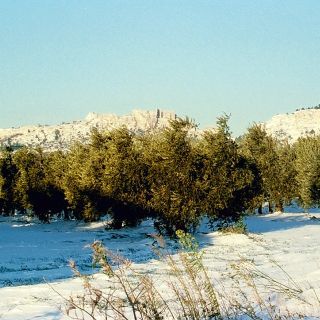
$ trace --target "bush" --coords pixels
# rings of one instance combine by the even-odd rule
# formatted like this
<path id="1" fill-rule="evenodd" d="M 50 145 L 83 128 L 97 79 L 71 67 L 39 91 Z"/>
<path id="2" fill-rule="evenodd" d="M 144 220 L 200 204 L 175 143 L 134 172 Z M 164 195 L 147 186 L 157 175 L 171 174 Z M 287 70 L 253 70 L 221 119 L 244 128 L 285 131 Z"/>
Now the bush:
<path id="1" fill-rule="evenodd" d="M 228 233 L 245 234 L 248 232 L 247 227 L 243 218 L 242 218 L 237 221 L 233 223 L 225 223 L 224 221 L 220 222 L 217 226 L 218 230 L 224 233 Z"/>

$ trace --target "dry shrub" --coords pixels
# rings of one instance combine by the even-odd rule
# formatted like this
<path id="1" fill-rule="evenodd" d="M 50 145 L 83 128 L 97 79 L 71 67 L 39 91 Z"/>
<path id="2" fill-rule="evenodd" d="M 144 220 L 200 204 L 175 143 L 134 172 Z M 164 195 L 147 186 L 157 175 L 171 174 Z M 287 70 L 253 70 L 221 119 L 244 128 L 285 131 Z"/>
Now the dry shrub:
<path id="1" fill-rule="evenodd" d="M 105 248 L 100 242 L 93 242 L 92 247 L 94 264 L 100 265 L 104 281 L 95 282 L 89 277 L 80 274 L 73 262 L 71 266 L 77 276 L 83 278 L 83 292 L 79 295 L 70 297 L 67 301 L 66 313 L 72 319 L 116 319 L 120 320 L 133 319 L 137 320 L 188 319 L 196 320 L 223 319 L 251 319 L 258 320 L 271 319 L 275 320 L 296 319 L 319 319 L 316 314 L 306 314 L 306 312 L 296 312 L 285 306 L 285 302 L 290 300 L 302 306 L 311 306 L 309 302 L 303 297 L 303 291 L 291 277 L 279 266 L 275 262 L 275 267 L 279 268 L 282 273 L 282 279 L 276 279 L 261 271 L 250 261 L 243 259 L 233 265 L 229 276 L 228 289 L 210 277 L 203 263 L 203 251 L 199 250 L 198 245 L 194 238 L 182 231 L 177 232 L 182 249 L 177 255 L 168 254 L 163 238 L 155 237 L 158 244 L 156 251 L 162 264 L 161 275 L 139 271 L 131 262 Z M 281 300 L 282 309 L 276 304 Z M 319 300 L 315 300 L 319 312 Z M 156 285 L 161 281 L 162 286 Z"/>

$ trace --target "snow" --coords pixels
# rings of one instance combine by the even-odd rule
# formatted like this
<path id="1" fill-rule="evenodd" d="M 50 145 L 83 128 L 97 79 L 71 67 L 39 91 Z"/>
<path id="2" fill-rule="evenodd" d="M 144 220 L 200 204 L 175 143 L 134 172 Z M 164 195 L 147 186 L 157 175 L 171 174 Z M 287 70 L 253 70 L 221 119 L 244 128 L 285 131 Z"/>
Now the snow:
<path id="1" fill-rule="evenodd" d="M 153 232 L 152 221 L 146 221 L 136 230 L 105 231 L 105 226 L 104 222 L 86 224 L 74 221 L 56 221 L 49 224 L 33 223 L 26 221 L 22 218 L 13 219 L 0 217 L 0 232 L 1 236 L 0 243 L 0 287 L 22 285 L 26 284 L 43 282 L 43 278 L 47 281 L 71 277 L 72 273 L 68 265 L 70 260 L 76 261 L 82 272 L 89 273 L 93 272 L 92 268 L 90 244 L 97 240 L 101 241 L 107 245 L 111 249 L 115 250 L 121 254 L 125 253 L 128 258 L 138 262 L 147 260 L 152 256 L 152 252 L 146 248 L 150 239 L 146 238 L 146 232 Z"/>
<path id="2" fill-rule="evenodd" d="M 47 150 L 55 150 L 68 149 L 74 141 L 87 142 L 89 138 L 92 128 L 97 128 L 100 130 L 109 130 L 125 126 L 132 132 L 140 134 L 164 128 L 169 125 L 169 121 L 176 118 L 176 113 L 160 109 L 150 111 L 140 110 L 134 110 L 129 114 L 120 116 L 115 114 L 102 114 L 91 112 L 83 119 L 56 125 L 32 125 L 15 128 L 10 128 L 0 129 L 0 145 L 5 144 L 33 146 L 40 146 Z M 268 121 L 264 123 L 267 132 L 279 138 L 283 139 L 287 138 L 290 142 L 294 142 L 301 136 L 320 134 L 320 109 L 308 109 L 286 114 L 279 114 L 274 116 Z M 203 130 L 198 129 L 190 133 L 196 136 L 202 134 Z M 208 130 L 213 130 L 209 126 Z"/>
<path id="3" fill-rule="evenodd" d="M 133 110 L 130 114 L 121 116 L 113 114 L 100 114 L 91 112 L 82 120 L 56 125 L 40 125 L 26 126 L 15 128 L 0 129 L 0 145 L 4 144 L 33 146 L 40 146 L 47 150 L 51 150 L 68 149 L 73 142 L 78 141 L 83 142 L 87 142 L 92 128 L 97 128 L 101 130 L 109 130 L 125 126 L 131 131 L 137 133 L 142 133 L 149 132 L 153 130 L 160 129 L 168 126 L 170 120 L 176 117 L 175 113 L 158 109 L 150 111 L 138 110 Z"/>
<path id="4" fill-rule="evenodd" d="M 320 135 L 320 109 L 308 109 L 306 110 L 301 110 L 291 113 L 283 114 L 279 114 L 274 116 L 268 121 L 265 124 L 266 131 L 276 137 L 283 139 L 287 139 L 291 142 L 295 142 L 298 138 L 302 136 L 313 135 Z"/>
<path id="5" fill-rule="evenodd" d="M 58 221 L 45 225 L 17 217 L 13 219 L 0 217 L 0 283 L 1 287 L 0 312 L 0 319 L 12 320 L 41 319 L 69 319 L 63 314 L 64 298 L 81 291 L 81 280 L 73 278 L 68 266 L 69 259 L 74 259 L 82 271 L 88 273 L 95 272 L 91 265 L 89 244 L 96 240 L 100 240 L 109 248 L 134 261 L 139 269 L 154 273 L 161 278 L 162 268 L 151 251 L 153 240 L 150 236 L 154 231 L 151 220 L 144 221 L 141 226 L 117 231 L 105 230 L 104 222 L 86 224 L 73 221 L 66 222 Z M 313 301 L 315 291 L 320 297 L 320 214 L 316 212 L 303 213 L 296 208 L 292 208 L 291 212 L 269 214 L 247 217 L 248 235 L 240 234 L 225 234 L 211 231 L 202 225 L 196 236 L 204 253 L 204 262 L 215 280 L 226 288 L 233 289 L 230 280 L 231 265 L 239 263 L 245 259 L 252 261 L 257 268 L 277 279 L 288 280 L 281 269 L 293 278 L 296 286 L 302 289 L 303 295 L 308 301 Z M 308 306 L 288 301 L 293 310 L 303 312 L 307 311 L 315 316 L 320 316 L 319 304 Z M 178 247 L 172 240 L 167 243 L 172 251 Z M 282 303 L 280 297 L 274 296 L 275 301 Z M 97 273 L 96 278 L 102 282 L 102 276 Z M 165 281 L 159 281 L 159 286 L 165 286 Z"/>

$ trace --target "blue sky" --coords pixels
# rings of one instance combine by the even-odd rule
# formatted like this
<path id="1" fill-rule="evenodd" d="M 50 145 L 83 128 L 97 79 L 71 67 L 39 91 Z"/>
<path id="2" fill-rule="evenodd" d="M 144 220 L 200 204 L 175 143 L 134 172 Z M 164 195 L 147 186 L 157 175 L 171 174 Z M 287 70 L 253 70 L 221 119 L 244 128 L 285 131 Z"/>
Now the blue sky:
<path id="1" fill-rule="evenodd" d="M 290 112 L 300 107 L 320 104 L 320 0 L 261 1 L 169 0 L 89 0 L 85 1 L 77 0 L 1 0 L 0 8 L 0 127 L 7 127 L 38 123 L 49 124 L 83 118 L 89 111 L 124 114 L 135 108 L 146 109 L 160 108 L 174 110 L 180 115 L 188 115 L 204 126 L 212 124 L 221 113 L 231 113 L 231 128 L 237 135 L 245 130 L 251 122 L 266 120 L 276 113 Z"/>

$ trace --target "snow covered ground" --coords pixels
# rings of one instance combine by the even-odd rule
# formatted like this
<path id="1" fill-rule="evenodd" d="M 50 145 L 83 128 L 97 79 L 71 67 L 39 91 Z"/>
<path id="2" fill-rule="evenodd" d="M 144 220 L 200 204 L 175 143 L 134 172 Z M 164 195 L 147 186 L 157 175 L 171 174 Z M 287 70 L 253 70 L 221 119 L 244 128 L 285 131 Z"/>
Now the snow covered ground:
<path id="1" fill-rule="evenodd" d="M 81 288 L 81 281 L 73 278 L 68 266 L 69 259 L 74 259 L 82 272 L 94 272 L 91 265 L 90 250 L 87 246 L 95 240 L 101 240 L 109 248 L 115 250 L 137 263 L 139 268 L 161 274 L 161 269 L 151 250 L 153 239 L 148 235 L 154 232 L 151 221 L 144 222 L 140 227 L 117 231 L 106 231 L 103 222 L 90 224 L 57 221 L 47 225 L 30 222 L 20 219 L 11 219 L 0 217 L 0 296 L 0 319 L 24 320 L 31 319 L 68 319 L 62 312 L 64 302 L 63 298 L 77 293 Z M 281 267 L 290 275 L 304 292 L 304 296 L 308 299 L 315 296 L 314 291 L 320 296 L 320 214 L 315 212 L 308 214 L 295 212 L 281 214 L 277 213 L 259 216 L 252 216 L 247 218 L 249 234 L 224 234 L 209 231 L 204 227 L 200 228 L 197 237 L 202 249 L 205 250 L 204 261 L 214 278 L 228 286 L 228 272 L 229 266 L 243 259 L 249 259 L 261 270 L 276 278 L 282 277 Z M 315 316 L 320 316 L 318 307 L 310 306 L 308 312 Z M 303 312 L 306 306 L 294 305 L 296 311 Z M 176 249 L 175 243 L 170 242 L 168 247 Z M 276 266 L 274 260 L 280 267 Z"/>

